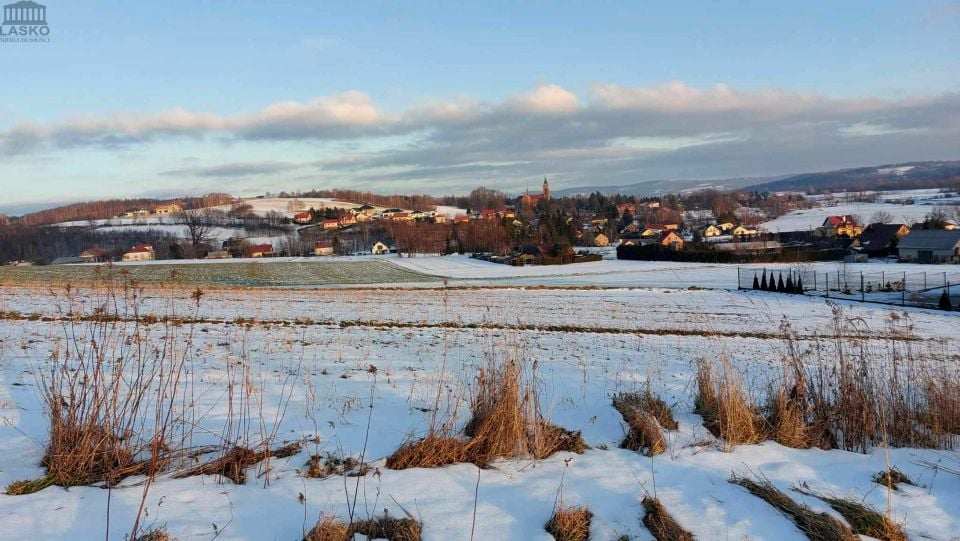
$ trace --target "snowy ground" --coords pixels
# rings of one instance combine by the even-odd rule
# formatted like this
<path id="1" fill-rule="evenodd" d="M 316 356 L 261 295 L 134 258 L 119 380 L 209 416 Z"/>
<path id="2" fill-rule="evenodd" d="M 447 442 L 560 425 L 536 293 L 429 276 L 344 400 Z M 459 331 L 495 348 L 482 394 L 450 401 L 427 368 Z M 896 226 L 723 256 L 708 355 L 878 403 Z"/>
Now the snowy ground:
<path id="1" fill-rule="evenodd" d="M 901 205 L 889 203 L 846 203 L 834 206 L 827 206 L 795 211 L 759 225 L 764 231 L 775 232 L 808 231 L 820 227 L 828 216 L 835 215 L 851 215 L 859 217 L 861 223 L 870 223 L 872 217 L 878 212 L 890 213 L 893 223 L 904 223 L 910 225 L 917 222 L 922 222 L 927 214 L 931 212 L 934 207 L 929 205 Z"/>
<path id="2" fill-rule="evenodd" d="M 803 540 L 804 536 L 785 517 L 727 480 L 731 474 L 762 474 L 793 497 L 823 511 L 824 502 L 788 490 L 800 482 L 824 493 L 854 497 L 882 510 L 889 506 L 913 539 L 950 540 L 960 535 L 960 476 L 926 469 L 923 460 L 960 467 L 960 454 L 950 451 L 879 448 L 868 454 L 786 448 L 771 442 L 721 452 L 692 410 L 694 361 L 704 356 L 729 359 L 760 386 L 776 371 L 785 346 L 778 336 L 781 324 L 790 324 L 802 341 L 830 327 L 833 308 L 821 300 L 764 293 L 682 288 L 694 280 L 726 289 L 737 280 L 735 267 L 610 261 L 560 267 L 514 268 L 457 257 L 391 259 L 406 268 L 475 288 L 439 289 L 208 290 L 196 312 L 200 318 L 189 344 L 188 384 L 194 398 L 183 414 L 195 420 L 194 445 L 216 443 L 230 414 L 229 375 L 240 366 L 250 370 L 245 387 L 253 389 L 251 424 L 243 433 L 251 443 L 273 432 L 277 442 L 311 440 L 299 455 L 250 468 L 245 486 L 213 477 L 159 478 L 147 495 L 147 525 L 165 525 L 178 540 L 299 540 L 321 512 L 344 517 L 355 495 L 361 518 L 388 508 L 394 517 L 407 510 L 422 522 L 427 540 L 469 539 L 474 527 L 474 539 L 550 540 L 543 528 L 551 513 L 562 478 L 564 502 L 592 507 L 591 539 L 651 539 L 641 523 L 643 494 L 655 492 L 679 522 L 701 539 Z M 501 461 L 485 471 L 466 464 L 431 470 L 388 471 L 382 460 L 406 440 L 423 432 L 442 376 L 444 397 L 458 395 L 490 356 L 513 355 L 538 364 L 544 408 L 553 423 L 581 432 L 592 449 L 581 455 L 563 453 L 542 461 Z M 42 316 L 55 316 L 67 301 L 59 290 L 0 287 L 0 394 L 0 484 L 41 477 L 45 421 L 36 378 L 54 349 L 65 346 L 63 326 Z M 0 539 L 104 539 L 109 500 L 110 539 L 124 539 L 143 493 L 142 478 L 130 478 L 111 492 L 98 487 L 48 488 L 29 496 L 0 496 Z M 672 406 L 681 428 L 670 435 L 668 452 L 652 459 L 617 447 L 625 432 L 609 396 L 648 384 Z M 921 342 L 956 360 L 960 354 L 957 315 L 914 309 L 906 313 Z M 300 475 L 310 454 L 331 452 L 365 457 L 376 470 L 361 478 L 308 479 Z M 147 290 L 141 309 L 147 314 L 191 313 L 189 290 Z M 887 494 L 869 478 L 893 464 L 923 485 Z M 895 310 L 857 304 L 846 310 L 880 333 Z M 629 285 L 638 289 L 540 289 L 528 286 L 569 283 L 576 285 Z M 91 309 L 96 295 L 81 294 L 73 299 Z"/>

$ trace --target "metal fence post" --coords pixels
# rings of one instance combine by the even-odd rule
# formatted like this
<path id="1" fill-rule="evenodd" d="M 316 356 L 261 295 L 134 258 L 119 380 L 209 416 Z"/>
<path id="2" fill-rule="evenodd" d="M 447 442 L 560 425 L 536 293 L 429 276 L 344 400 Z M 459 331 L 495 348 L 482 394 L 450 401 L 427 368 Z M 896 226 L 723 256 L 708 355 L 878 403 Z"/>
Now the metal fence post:
<path id="1" fill-rule="evenodd" d="M 829 298 L 829 273 L 825 273 L 825 294 L 826 298 Z"/>
<path id="2" fill-rule="evenodd" d="M 905 302 L 906 282 L 906 274 L 904 271 L 903 276 L 903 281 L 901 290 L 902 296 L 902 305 L 905 306 Z"/>
<path id="3" fill-rule="evenodd" d="M 860 277 L 861 301 L 865 301 L 864 282 L 863 272 L 861 271 L 860 273 Z"/>

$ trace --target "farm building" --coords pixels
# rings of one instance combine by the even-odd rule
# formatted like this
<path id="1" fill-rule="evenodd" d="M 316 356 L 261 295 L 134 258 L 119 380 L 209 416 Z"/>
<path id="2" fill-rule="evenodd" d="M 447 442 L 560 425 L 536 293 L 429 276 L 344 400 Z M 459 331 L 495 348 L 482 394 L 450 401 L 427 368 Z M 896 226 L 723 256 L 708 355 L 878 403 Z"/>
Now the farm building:
<path id="1" fill-rule="evenodd" d="M 960 230 L 930 230 L 914 229 L 902 239 L 898 247 L 900 258 L 907 261 L 921 263 L 960 263 Z"/>
<path id="2" fill-rule="evenodd" d="M 248 258 L 269 257 L 273 255 L 273 246 L 270 244 L 258 244 L 245 247 L 243 251 L 243 255 Z"/>
<path id="3" fill-rule="evenodd" d="M 137 244 L 127 252 L 123 254 L 122 259 L 124 262 L 139 261 L 151 261 L 155 259 L 155 253 L 153 245 L 143 244 Z"/>
<path id="4" fill-rule="evenodd" d="M 373 255 L 381 255 L 390 253 L 390 248 L 382 242 L 377 241 L 370 250 Z"/>
<path id="5" fill-rule="evenodd" d="M 108 261 L 109 259 L 107 252 L 100 248 L 91 248 L 81 252 L 79 256 L 84 262 L 93 263 L 99 263 Z"/>
<path id="6" fill-rule="evenodd" d="M 314 255 L 319 256 L 329 256 L 334 255 L 334 247 L 332 241 L 325 240 L 321 240 L 316 242 L 314 246 Z"/>

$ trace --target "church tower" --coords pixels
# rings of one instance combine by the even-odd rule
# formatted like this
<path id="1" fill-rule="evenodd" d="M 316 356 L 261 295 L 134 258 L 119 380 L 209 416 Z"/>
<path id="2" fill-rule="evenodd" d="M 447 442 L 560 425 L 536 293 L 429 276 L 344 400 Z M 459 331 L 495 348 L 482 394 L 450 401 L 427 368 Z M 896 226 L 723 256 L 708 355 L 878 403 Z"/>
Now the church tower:
<path id="1" fill-rule="evenodd" d="M 547 180 L 545 176 L 542 190 L 543 198 L 547 200 L 550 200 L 550 188 Z"/>

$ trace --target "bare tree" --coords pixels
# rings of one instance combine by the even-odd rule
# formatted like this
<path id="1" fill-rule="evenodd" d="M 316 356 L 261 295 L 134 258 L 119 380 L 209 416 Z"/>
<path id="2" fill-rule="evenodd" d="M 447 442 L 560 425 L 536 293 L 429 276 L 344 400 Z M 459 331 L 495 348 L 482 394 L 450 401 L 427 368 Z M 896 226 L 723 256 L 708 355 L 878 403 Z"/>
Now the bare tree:
<path id="1" fill-rule="evenodd" d="M 196 248 L 212 240 L 214 227 L 212 217 L 208 212 L 201 210 L 199 211 L 185 211 L 178 214 L 177 219 L 177 223 L 187 226 L 189 240 L 192 246 Z"/>
<path id="2" fill-rule="evenodd" d="M 893 218 L 892 213 L 882 210 L 876 212 L 872 215 L 870 219 L 870 223 L 888 224 L 893 222 Z"/>

